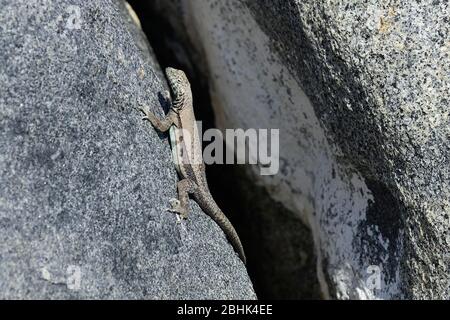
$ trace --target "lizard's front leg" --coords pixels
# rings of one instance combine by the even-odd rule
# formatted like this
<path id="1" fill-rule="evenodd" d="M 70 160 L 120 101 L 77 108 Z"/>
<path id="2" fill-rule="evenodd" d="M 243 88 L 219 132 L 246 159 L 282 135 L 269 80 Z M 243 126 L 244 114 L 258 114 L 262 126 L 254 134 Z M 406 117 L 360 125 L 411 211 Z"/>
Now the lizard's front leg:
<path id="1" fill-rule="evenodd" d="M 171 203 L 172 207 L 169 211 L 177 213 L 184 219 L 186 219 L 189 211 L 189 195 L 195 192 L 198 188 L 197 184 L 193 181 L 189 179 L 183 179 L 177 183 L 178 195 L 178 199 L 172 199 Z"/>
<path id="2" fill-rule="evenodd" d="M 148 120 L 149 120 L 154 128 L 161 132 L 166 132 L 173 124 L 177 125 L 177 120 L 176 122 L 177 117 L 176 113 L 171 109 L 164 119 L 160 120 L 150 111 L 145 110 L 144 108 L 140 108 L 140 109 L 145 115 L 146 116 L 141 119 Z"/>

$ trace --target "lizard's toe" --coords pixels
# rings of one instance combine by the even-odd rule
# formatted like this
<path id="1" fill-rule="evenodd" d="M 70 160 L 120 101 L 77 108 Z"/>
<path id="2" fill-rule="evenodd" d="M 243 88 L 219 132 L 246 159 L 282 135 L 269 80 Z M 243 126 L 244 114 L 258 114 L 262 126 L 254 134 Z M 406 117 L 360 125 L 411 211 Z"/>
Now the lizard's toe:
<path id="1" fill-rule="evenodd" d="M 183 207 L 181 205 L 180 201 L 177 199 L 170 199 L 169 202 L 171 204 L 171 208 L 167 209 L 167 211 L 179 214 L 182 219 L 186 219 L 187 217 L 187 210 Z"/>
<path id="2" fill-rule="evenodd" d="M 170 208 L 166 210 L 173 213 L 175 213 L 181 217 L 183 219 L 187 219 L 187 214 L 186 210 L 182 209 L 184 208 L 179 207 L 175 208 Z"/>
<path id="3" fill-rule="evenodd" d="M 146 115 L 142 117 L 142 120 L 149 120 L 148 112 L 142 107 L 139 107 L 139 110 Z"/>
<path id="4" fill-rule="evenodd" d="M 170 200 L 169 198 L 169 202 L 172 207 L 175 207 L 180 205 L 180 201 L 179 200 L 175 198 L 171 198 Z"/>

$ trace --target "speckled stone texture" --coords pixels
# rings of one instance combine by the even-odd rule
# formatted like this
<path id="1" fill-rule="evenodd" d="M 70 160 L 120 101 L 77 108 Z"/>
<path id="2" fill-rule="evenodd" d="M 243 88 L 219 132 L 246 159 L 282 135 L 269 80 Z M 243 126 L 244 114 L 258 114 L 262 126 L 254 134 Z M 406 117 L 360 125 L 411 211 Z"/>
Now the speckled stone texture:
<path id="1" fill-rule="evenodd" d="M 179 224 L 175 215 L 167 212 L 168 200 L 176 196 L 176 176 L 166 135 L 158 135 L 147 122 L 142 121 L 137 106 L 145 105 L 161 116 L 167 107 L 165 79 L 140 31 L 133 23 L 122 1 L 10 1 L 0 0 L 0 298 L 18 298 L 83 299 L 87 298 L 124 299 L 153 299 L 256 298 L 245 268 L 218 226 L 193 203 L 190 220 Z"/>
<path id="2" fill-rule="evenodd" d="M 273 47 L 298 76 L 314 105 L 316 113 L 329 132 L 329 137 L 343 149 L 347 159 L 359 169 L 375 199 L 368 216 L 371 224 L 378 225 L 383 234 L 391 240 L 390 246 L 400 253 L 401 297 L 450 299 L 449 258 L 450 234 L 450 100 L 450 7 L 448 1 L 431 0 L 425 1 L 390 1 L 383 3 L 376 1 L 249 1 L 248 4 L 260 25 L 271 38 Z"/>
<path id="3" fill-rule="evenodd" d="M 209 79 L 210 91 L 218 125 L 223 128 L 238 127 L 280 128 L 280 173 L 274 178 L 256 177 L 268 189 L 272 196 L 298 215 L 311 227 L 317 250 L 318 276 L 325 296 L 342 299 L 393 298 L 450 299 L 449 261 L 450 227 L 450 133 L 449 106 L 450 78 L 449 5 L 447 1 L 380 1 L 252 0 L 231 1 L 209 0 L 201 3 L 184 0 L 158 1 L 155 7 L 172 23 L 182 39 L 189 39 L 186 44 L 199 67 Z M 372 282 L 374 266 L 380 271 L 381 283 Z"/>

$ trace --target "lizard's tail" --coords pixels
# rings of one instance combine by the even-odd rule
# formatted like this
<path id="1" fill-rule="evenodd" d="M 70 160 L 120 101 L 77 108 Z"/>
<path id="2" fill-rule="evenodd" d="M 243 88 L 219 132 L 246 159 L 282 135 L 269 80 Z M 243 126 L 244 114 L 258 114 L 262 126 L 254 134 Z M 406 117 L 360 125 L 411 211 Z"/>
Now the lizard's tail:
<path id="1" fill-rule="evenodd" d="M 246 262 L 246 258 L 242 244 L 238 235 L 236 231 L 231 223 L 210 195 L 206 195 L 202 193 L 196 195 L 197 201 L 202 210 L 210 216 L 220 227 L 224 232 L 231 243 L 234 249 L 238 254 L 245 266 Z"/>

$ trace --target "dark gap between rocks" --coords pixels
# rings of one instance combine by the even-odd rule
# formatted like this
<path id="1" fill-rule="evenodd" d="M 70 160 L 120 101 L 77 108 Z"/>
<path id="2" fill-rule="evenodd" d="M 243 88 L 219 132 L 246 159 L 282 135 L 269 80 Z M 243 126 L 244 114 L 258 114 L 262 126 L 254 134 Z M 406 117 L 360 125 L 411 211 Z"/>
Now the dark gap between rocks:
<path id="1" fill-rule="evenodd" d="M 214 198 L 235 227 L 242 241 L 248 260 L 247 269 L 259 299 L 320 299 L 320 289 L 317 281 L 311 231 L 298 219 L 281 204 L 271 199 L 265 188 L 256 186 L 245 167 L 241 165 L 207 165 L 206 173 L 211 192 Z M 151 4 L 141 0 L 130 0 L 130 4 L 140 19 L 142 27 L 162 69 L 170 66 L 184 70 L 190 79 L 193 92 L 195 110 L 197 119 L 202 121 L 204 130 L 214 127 L 214 115 L 210 99 L 207 80 L 204 78 L 189 54 L 189 49 L 183 46 L 184 40 L 180 39 L 170 24 L 163 16 L 154 12 Z"/>

